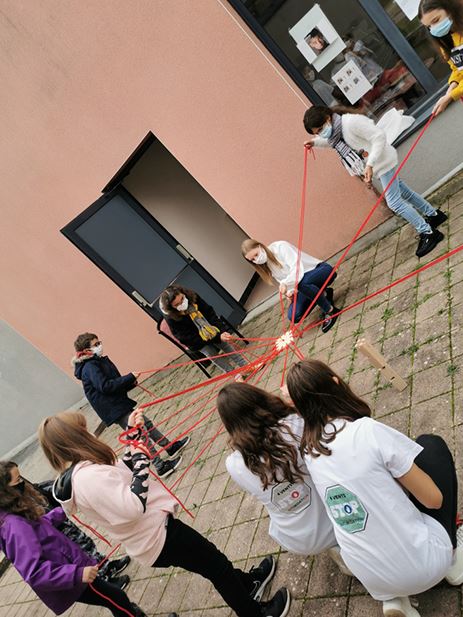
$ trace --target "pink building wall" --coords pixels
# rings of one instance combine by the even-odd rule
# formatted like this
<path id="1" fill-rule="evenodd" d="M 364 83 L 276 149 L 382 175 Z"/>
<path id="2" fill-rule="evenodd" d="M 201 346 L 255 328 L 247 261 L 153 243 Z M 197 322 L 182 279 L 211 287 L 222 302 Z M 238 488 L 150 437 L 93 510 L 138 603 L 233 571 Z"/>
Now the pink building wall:
<path id="1" fill-rule="evenodd" d="M 282 79 L 265 51 L 231 17 L 232 8 L 215 0 L 101 0 L 94 2 L 43 0 L 39 3 L 4 0 L 0 19 L 2 92 L 1 191 L 2 222 L 0 232 L 2 252 L 0 283 L 1 317 L 68 374 L 74 334 L 87 330 L 96 331 L 122 370 L 138 370 L 159 366 L 177 355 L 176 350 L 157 336 L 154 322 L 60 234 L 58 230 L 100 196 L 101 190 L 150 129 L 209 193 L 251 235 L 258 235 L 265 242 L 281 238 L 297 242 L 302 170 L 304 97 Z M 327 257 L 346 245 L 373 202 L 373 194 L 346 174 L 333 154 L 322 152 L 310 164 L 304 247 L 316 256 Z"/>

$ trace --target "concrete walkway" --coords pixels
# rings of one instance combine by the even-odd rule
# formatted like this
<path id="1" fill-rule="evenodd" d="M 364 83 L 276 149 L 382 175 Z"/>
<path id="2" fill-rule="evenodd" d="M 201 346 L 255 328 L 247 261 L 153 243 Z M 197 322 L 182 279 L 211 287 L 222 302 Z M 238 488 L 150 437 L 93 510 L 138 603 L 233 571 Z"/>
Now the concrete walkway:
<path id="1" fill-rule="evenodd" d="M 463 391 L 461 383 L 463 352 L 463 252 L 343 315 L 331 332 L 325 335 L 315 328 L 305 334 L 300 346 L 304 354 L 327 361 L 371 405 L 375 417 L 414 438 L 422 432 L 438 433 L 445 438 L 455 456 L 459 478 L 463 467 Z M 229 452 L 226 436 L 221 434 L 199 458 L 177 487 L 177 495 L 194 513 L 194 521 L 183 513 L 182 517 L 214 542 L 240 567 L 248 568 L 270 552 L 278 559 L 278 571 L 271 589 L 287 584 L 294 596 L 290 616 L 369 617 L 381 615 L 380 604 L 372 600 L 357 581 L 342 575 L 326 555 L 303 558 L 285 553 L 267 536 L 268 518 L 258 503 L 237 488 L 226 473 L 224 461 Z M 337 306 L 346 306 L 463 243 L 463 190 L 458 190 L 461 179 L 456 179 L 437 195 L 450 220 L 442 228 L 446 238 L 430 256 L 420 261 L 415 257 L 416 240 L 414 230 L 406 224 L 343 263 L 335 286 L 335 298 Z M 176 569 L 156 570 L 131 564 L 128 570 L 132 580 L 127 593 L 150 615 L 163 615 L 175 609 L 183 617 L 224 617 L 231 614 L 207 581 Z M 11 566 L 0 579 L 0 617 L 37 616 L 51 615 Z M 422 617 L 463 617 L 461 590 L 442 583 L 417 598 Z M 399 394 L 353 348 L 360 336 L 378 347 L 410 385 Z M 198 382 L 203 377 L 197 368 L 189 367 L 165 372 L 143 384 L 160 396 Z M 220 426 L 216 413 L 196 427 L 180 468 L 171 478 L 172 483 L 198 455 Z M 281 334 L 281 316 L 277 305 L 245 326 L 247 336 L 272 336 Z M 36 481 L 53 475 L 38 448 L 30 448 L 23 458 L 22 470 L 25 476 Z M 150 409 L 149 414 L 159 422 L 205 390 Z M 264 375 L 260 384 L 273 392 L 279 388 L 283 358 L 278 358 Z M 76 605 L 65 615 L 93 617 L 110 614 L 105 610 Z M 164 432 L 197 409 L 193 405 L 162 425 Z M 102 434 L 105 440 L 115 446 L 118 431 L 111 429 Z M 197 414 L 182 426 L 187 427 L 202 414 Z M 138 399 L 144 402 L 151 399 L 145 394 Z"/>

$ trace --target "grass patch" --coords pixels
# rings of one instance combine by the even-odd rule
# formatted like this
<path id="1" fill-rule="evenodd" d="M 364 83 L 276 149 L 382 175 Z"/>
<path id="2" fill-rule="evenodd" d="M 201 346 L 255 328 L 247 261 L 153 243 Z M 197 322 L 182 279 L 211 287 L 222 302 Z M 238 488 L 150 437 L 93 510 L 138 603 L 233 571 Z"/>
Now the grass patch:
<path id="1" fill-rule="evenodd" d="M 386 322 L 387 321 L 394 315 L 394 309 L 390 307 L 387 307 L 384 311 L 381 317 L 382 320 Z"/>
<path id="2" fill-rule="evenodd" d="M 460 368 L 460 367 L 454 364 L 451 364 L 447 366 L 447 374 L 450 376 L 452 376 L 459 372 Z"/>

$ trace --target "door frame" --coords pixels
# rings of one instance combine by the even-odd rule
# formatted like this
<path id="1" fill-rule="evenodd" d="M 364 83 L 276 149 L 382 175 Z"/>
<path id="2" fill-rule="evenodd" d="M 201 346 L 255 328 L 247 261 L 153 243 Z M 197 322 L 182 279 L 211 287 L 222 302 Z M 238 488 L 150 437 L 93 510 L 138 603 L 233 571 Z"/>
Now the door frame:
<path id="1" fill-rule="evenodd" d="M 143 206 L 122 184 L 118 185 L 100 197 L 61 229 L 61 233 L 80 251 L 89 259 L 125 293 L 154 320 L 158 322 L 164 317 L 156 303 L 150 308 L 146 306 L 136 299 L 133 294 L 134 288 L 90 246 L 78 235 L 77 229 L 116 196 L 120 196 L 142 219 L 152 227 L 155 232 L 185 260 L 185 267 L 189 266 L 206 281 L 209 286 L 231 306 L 232 312 L 227 318 L 234 325 L 241 323 L 247 313 L 243 305 L 239 302 L 216 280 L 209 273 L 191 254 L 191 261 L 184 255 L 189 253 Z"/>

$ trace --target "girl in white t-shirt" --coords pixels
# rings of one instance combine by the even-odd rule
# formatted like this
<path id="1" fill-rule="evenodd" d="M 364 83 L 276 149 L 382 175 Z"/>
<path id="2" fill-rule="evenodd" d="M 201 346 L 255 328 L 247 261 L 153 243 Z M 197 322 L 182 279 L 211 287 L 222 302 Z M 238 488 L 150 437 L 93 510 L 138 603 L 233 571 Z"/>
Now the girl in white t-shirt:
<path id="1" fill-rule="evenodd" d="M 286 296 L 291 302 L 288 312 L 288 319 L 297 323 L 304 318 L 307 310 L 322 286 L 332 273 L 333 267 L 329 264 L 302 252 L 298 261 L 298 248 L 286 241 L 276 241 L 267 246 L 253 239 L 246 239 L 241 246 L 241 251 L 244 258 L 251 263 L 263 280 L 271 285 L 276 281 L 279 285 L 280 293 Z M 340 310 L 333 305 L 333 291 L 332 287 L 327 287 L 319 296 L 316 302 L 326 317 L 321 327 L 323 332 L 330 331 L 337 319 L 336 313 Z M 296 303 L 294 308 L 294 298 L 296 285 L 297 289 Z M 334 273 L 329 281 L 334 281 L 338 273 Z"/>
<path id="2" fill-rule="evenodd" d="M 303 360 L 290 368 L 287 379 L 288 391 L 305 424 L 300 446 L 307 467 L 328 514 L 333 522 L 336 537 L 346 564 L 374 598 L 383 602 L 384 615 L 388 617 L 420 617 L 410 603 L 407 596 L 425 591 L 445 577 L 450 584 L 457 585 L 463 583 L 463 546 L 457 546 L 456 527 L 457 485 L 454 463 L 445 442 L 436 435 L 424 435 L 415 442 L 397 431 L 370 418 L 370 408 L 324 363 L 314 360 Z"/>
<path id="3" fill-rule="evenodd" d="M 305 555 L 314 555 L 327 550 L 344 574 L 351 574 L 340 558 L 332 524 L 318 495 L 298 450 L 300 437 L 303 430 L 303 420 L 295 412 L 294 408 L 285 403 L 282 399 L 250 384 L 231 383 L 219 392 L 217 403 L 219 414 L 228 433 L 233 451 L 226 459 L 226 467 L 233 480 L 243 489 L 251 494 L 265 506 L 270 517 L 269 534 L 275 541 L 290 552 Z"/>

